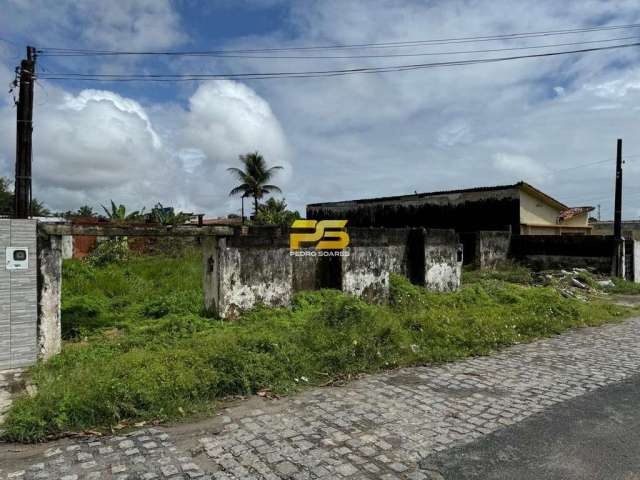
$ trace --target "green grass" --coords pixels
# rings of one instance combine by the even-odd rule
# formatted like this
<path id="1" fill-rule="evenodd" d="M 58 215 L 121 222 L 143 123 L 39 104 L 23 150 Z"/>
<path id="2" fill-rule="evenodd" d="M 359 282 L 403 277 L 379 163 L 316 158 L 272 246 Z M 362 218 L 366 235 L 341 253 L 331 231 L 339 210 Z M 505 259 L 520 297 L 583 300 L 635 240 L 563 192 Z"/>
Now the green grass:
<path id="1" fill-rule="evenodd" d="M 212 410 L 216 400 L 266 390 L 285 395 L 307 385 L 322 385 L 339 378 L 401 366 L 448 361 L 472 355 L 485 354 L 502 347 L 586 325 L 595 325 L 623 317 L 627 309 L 600 302 L 586 303 L 563 297 L 553 288 L 518 285 L 494 278 L 478 278 L 458 292 L 446 294 L 430 293 L 398 277 L 392 278 L 390 306 L 374 306 L 336 291 L 304 292 L 296 295 L 291 309 L 257 307 L 235 322 L 224 322 L 202 316 L 201 266 L 198 254 L 180 258 L 134 257 L 123 263 L 98 267 L 76 261 L 65 261 L 63 285 L 63 328 L 66 339 L 62 354 L 32 369 L 32 378 L 38 393 L 18 399 L 9 412 L 4 426 L 6 439 L 25 442 L 38 441 L 70 431 L 106 429 L 121 422 L 174 419 Z"/>

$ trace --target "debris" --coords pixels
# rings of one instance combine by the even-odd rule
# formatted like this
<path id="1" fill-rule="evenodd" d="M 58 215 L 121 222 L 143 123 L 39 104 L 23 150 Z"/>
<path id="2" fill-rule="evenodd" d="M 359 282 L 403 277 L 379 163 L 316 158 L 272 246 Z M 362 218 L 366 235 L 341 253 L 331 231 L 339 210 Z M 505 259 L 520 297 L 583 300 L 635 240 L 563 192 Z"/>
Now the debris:
<path id="1" fill-rule="evenodd" d="M 575 278 L 572 278 L 571 281 L 572 285 L 577 287 L 581 289 L 588 289 L 589 287 L 584 283 L 583 283 Z"/>
<path id="2" fill-rule="evenodd" d="M 606 279 L 608 280 L 603 280 L 597 281 L 597 284 L 602 287 L 609 288 L 610 288 L 615 286 L 614 282 L 610 279 Z"/>

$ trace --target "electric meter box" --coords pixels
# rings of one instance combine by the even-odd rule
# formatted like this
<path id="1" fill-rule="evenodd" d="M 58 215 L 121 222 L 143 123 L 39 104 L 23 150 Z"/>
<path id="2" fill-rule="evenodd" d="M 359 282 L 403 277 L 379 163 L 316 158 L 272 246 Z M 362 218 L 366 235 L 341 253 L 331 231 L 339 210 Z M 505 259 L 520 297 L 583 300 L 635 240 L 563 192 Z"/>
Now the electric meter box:
<path id="1" fill-rule="evenodd" d="M 29 260 L 29 249 L 26 247 L 6 247 L 6 266 L 7 270 L 28 270 Z"/>
<path id="2" fill-rule="evenodd" d="M 0 219 L 0 370 L 19 368 L 34 364 L 37 358 L 37 269 L 36 220 L 10 219 Z"/>

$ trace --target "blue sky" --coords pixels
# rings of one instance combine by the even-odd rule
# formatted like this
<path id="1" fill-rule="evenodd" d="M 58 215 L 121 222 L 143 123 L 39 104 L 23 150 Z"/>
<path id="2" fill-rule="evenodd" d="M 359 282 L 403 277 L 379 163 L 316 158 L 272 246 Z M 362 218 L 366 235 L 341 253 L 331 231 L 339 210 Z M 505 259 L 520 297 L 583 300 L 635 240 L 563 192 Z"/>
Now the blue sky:
<path id="1" fill-rule="evenodd" d="M 640 217 L 640 140 L 637 134 L 640 93 L 640 51 L 636 48 L 571 56 L 442 69 L 333 78 L 155 84 L 129 84 L 40 80 L 36 89 L 34 145 L 35 194 L 55 210 L 74 209 L 85 203 L 96 206 L 111 199 L 138 208 L 160 202 L 216 216 L 238 211 L 240 200 L 227 197 L 234 181 L 225 170 L 236 163 L 238 154 L 260 149 L 270 163 L 286 167 L 277 179 L 289 204 L 299 209 L 312 202 L 509 183 L 524 179 L 570 205 L 602 205 L 603 217 L 611 216 L 615 139 L 625 138 L 625 217 Z M 301 0 L 290 2 L 282 0 L 131 0 L 97 1 L 1 0 L 0 83 L 8 84 L 25 45 L 114 50 L 194 50 L 263 48 L 415 40 L 640 23 L 640 8 L 635 1 L 531 1 Z M 126 73 L 187 73 L 284 71 L 398 64 L 398 59 L 335 59 L 89 58 L 40 58 L 39 72 Z M 15 114 L 9 94 L 0 99 L 0 174 L 11 175 L 14 155 Z M 491 48 L 606 39 L 640 35 L 639 29 L 507 42 L 492 42 Z M 414 47 L 410 53 L 460 49 L 451 45 Z M 463 48 L 482 48 L 488 46 L 472 44 Z"/>

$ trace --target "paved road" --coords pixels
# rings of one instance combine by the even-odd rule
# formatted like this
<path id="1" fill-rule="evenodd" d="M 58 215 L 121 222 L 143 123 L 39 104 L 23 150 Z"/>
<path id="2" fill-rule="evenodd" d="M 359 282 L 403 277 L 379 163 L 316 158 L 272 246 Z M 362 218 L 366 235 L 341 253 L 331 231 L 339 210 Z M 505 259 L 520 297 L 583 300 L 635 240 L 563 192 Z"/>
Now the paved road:
<path id="1" fill-rule="evenodd" d="M 436 472 L 445 479 L 490 480 L 585 480 L 623 480 L 640 479 L 640 376 L 634 376 L 626 381 L 597 390 L 553 407 L 542 413 L 510 427 L 495 432 L 464 446 L 449 449 L 422 460 L 419 464 L 426 470 Z"/>
<path id="2" fill-rule="evenodd" d="M 602 392 L 640 374 L 640 319 L 632 319 L 623 323 L 571 332 L 560 336 L 510 348 L 497 354 L 439 366 L 410 368 L 367 377 L 343 387 L 313 389 L 293 397 L 280 400 L 254 399 L 226 409 L 218 417 L 192 425 L 140 430 L 125 436 L 62 441 L 35 447 L 0 445 L 0 478 L 73 480 L 82 478 L 129 479 L 199 478 L 212 479 L 311 479 L 324 478 L 415 479 L 444 478 L 433 471 L 435 454 L 440 453 L 444 475 L 456 465 L 447 462 L 446 451 L 466 445 L 543 414 L 550 414 L 557 406 L 595 392 Z"/>

